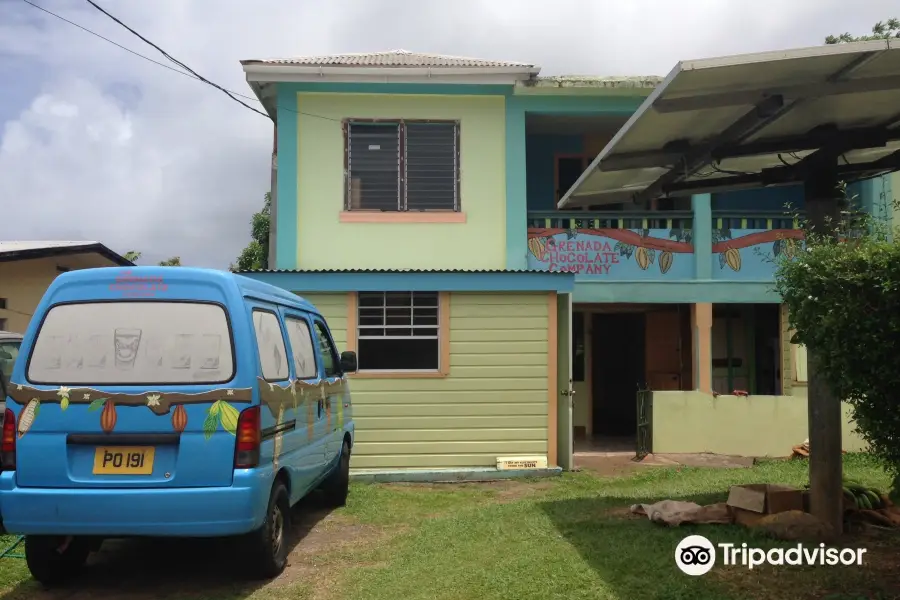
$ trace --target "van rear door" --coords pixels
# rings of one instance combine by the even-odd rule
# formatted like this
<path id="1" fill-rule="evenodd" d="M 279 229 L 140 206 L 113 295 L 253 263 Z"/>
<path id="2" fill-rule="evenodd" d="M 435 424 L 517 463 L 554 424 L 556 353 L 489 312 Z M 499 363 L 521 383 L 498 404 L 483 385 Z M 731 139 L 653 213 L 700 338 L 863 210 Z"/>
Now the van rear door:
<path id="1" fill-rule="evenodd" d="M 236 424 L 239 411 L 253 402 L 253 390 L 232 388 L 237 366 L 232 326 L 219 290 L 212 285 L 191 285 L 191 300 L 115 300 L 57 303 L 46 313 L 31 346 L 22 382 L 11 385 L 10 395 L 23 407 L 18 416 L 17 483 L 23 487 L 184 487 L 229 486 L 232 482 Z"/>

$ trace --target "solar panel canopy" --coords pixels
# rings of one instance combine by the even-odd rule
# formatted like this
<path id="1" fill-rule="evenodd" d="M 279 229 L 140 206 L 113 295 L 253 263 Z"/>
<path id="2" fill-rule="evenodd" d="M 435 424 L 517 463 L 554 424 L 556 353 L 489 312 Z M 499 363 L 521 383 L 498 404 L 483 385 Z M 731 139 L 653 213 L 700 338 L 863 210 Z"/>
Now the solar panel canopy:
<path id="1" fill-rule="evenodd" d="M 679 62 L 612 139 L 558 203 L 559 208 L 628 202 L 644 203 L 654 198 L 789 184 L 804 181 L 823 161 L 836 160 L 838 175 L 846 181 L 866 178 L 900 169 L 900 40 L 874 41 Z"/>

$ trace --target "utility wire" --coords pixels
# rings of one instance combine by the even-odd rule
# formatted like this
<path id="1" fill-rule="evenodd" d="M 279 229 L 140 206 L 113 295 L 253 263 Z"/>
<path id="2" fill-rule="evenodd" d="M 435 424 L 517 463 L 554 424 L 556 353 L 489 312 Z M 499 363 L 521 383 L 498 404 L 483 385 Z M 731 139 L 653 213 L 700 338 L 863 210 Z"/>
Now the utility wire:
<path id="1" fill-rule="evenodd" d="M 22 1 L 39 10 L 121 49 L 144 60 L 178 74 L 204 83 L 208 83 L 202 78 L 196 75 L 171 66 L 156 60 L 133 50 L 85 27 L 45 8 L 29 0 L 22 0 Z M 280 105 L 280 108 L 294 113 L 316 118 L 338 122 L 339 119 L 294 110 Z M 254 102 L 260 102 L 260 99 L 231 90 L 225 90 L 229 93 Z M 221 90 L 220 86 L 213 85 Z M 247 107 L 256 112 L 252 107 Z"/>
<path id="2" fill-rule="evenodd" d="M 272 118 L 267 113 L 260 111 L 244 102 L 223 87 L 205 78 L 182 62 L 174 58 L 161 48 L 146 38 L 98 5 L 92 0 L 86 0 L 86 2 L 96 9 L 140 39 L 158 51 L 171 62 L 180 67 L 201 81 L 225 93 L 229 98 L 256 113 L 267 118 Z"/>

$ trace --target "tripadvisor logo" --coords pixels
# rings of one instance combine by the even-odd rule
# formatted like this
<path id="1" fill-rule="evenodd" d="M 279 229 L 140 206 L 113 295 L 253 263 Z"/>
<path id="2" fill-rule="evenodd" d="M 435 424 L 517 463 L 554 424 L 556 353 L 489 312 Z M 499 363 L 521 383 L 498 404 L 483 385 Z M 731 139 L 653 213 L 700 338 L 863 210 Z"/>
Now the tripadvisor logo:
<path id="1" fill-rule="evenodd" d="M 862 558 L 867 549 L 859 548 L 841 548 L 827 547 L 823 543 L 817 546 L 807 547 L 802 544 L 786 548 L 772 548 L 767 550 L 760 548 L 750 547 L 746 544 L 720 543 L 714 546 L 706 537 L 694 535 L 682 539 L 675 551 L 675 561 L 679 569 L 686 574 L 693 576 L 704 575 L 716 565 L 717 556 L 721 558 L 721 564 L 728 566 L 743 566 L 750 569 L 766 564 L 777 566 L 811 566 L 862 565 Z"/>

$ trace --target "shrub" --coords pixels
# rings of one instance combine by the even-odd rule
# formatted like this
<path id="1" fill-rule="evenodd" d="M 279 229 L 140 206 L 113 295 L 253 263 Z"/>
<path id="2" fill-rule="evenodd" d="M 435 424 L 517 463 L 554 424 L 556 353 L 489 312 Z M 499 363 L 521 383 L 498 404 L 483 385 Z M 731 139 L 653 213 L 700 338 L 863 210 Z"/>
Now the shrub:
<path id="1" fill-rule="evenodd" d="M 836 395 L 852 405 L 859 433 L 869 445 L 872 453 L 884 461 L 886 466 L 895 476 L 895 490 L 900 482 L 900 245 L 891 241 L 871 222 L 844 228 L 856 235 L 845 235 L 842 242 L 808 233 L 806 248 L 793 259 L 784 255 L 777 259 L 776 288 L 789 310 L 790 325 L 796 332 L 793 341 L 805 345 L 816 358 L 818 371 Z"/>

